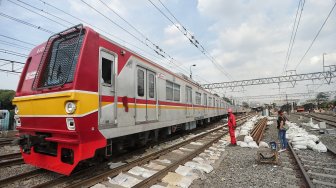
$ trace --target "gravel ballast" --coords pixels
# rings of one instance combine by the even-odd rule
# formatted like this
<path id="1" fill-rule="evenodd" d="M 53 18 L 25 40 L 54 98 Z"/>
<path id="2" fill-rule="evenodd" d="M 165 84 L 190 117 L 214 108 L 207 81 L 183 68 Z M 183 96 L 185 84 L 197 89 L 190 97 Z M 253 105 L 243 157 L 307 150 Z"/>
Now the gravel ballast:
<path id="1" fill-rule="evenodd" d="M 250 149 L 252 148 L 244 148 L 237 146 L 226 147 L 224 154 L 223 160 L 218 167 L 212 173 L 208 174 L 206 179 L 194 181 L 191 187 L 195 188 L 202 187 L 273 187 L 300 187 L 302 184 L 300 179 L 296 178 L 296 172 L 289 168 L 292 165 L 288 162 L 288 151 L 281 153 L 279 157 L 280 163 L 279 165 L 271 164 L 261 164 L 257 162 L 257 154 L 258 148 Z M 263 141 L 267 142 L 274 141 L 278 142 L 278 138 L 275 119 L 274 124 L 267 126 L 264 136 Z M 280 164 L 282 160 L 286 161 L 284 164 Z"/>

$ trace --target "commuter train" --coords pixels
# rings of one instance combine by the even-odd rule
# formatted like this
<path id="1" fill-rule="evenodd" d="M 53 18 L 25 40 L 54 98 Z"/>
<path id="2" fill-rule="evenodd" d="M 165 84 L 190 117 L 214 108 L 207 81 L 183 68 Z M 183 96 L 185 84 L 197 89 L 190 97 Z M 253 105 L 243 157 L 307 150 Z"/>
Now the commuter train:
<path id="1" fill-rule="evenodd" d="M 243 110 L 229 105 L 218 96 L 205 90 L 198 84 L 182 74 L 176 74 L 120 45 L 89 28 L 82 25 L 77 25 L 50 37 L 48 41 L 34 48 L 30 53 L 22 73 L 13 102 L 16 106 L 15 113 L 15 119 L 18 131 L 19 143 L 23 158 L 26 163 L 62 174 L 69 175 L 79 163 L 91 159 L 109 157 L 116 151 L 122 150 L 126 147 L 145 144 L 149 141 L 153 141 L 173 133 L 177 130 L 193 130 L 197 125 L 209 122 L 226 114 L 226 108 L 233 108 L 237 113 Z"/>

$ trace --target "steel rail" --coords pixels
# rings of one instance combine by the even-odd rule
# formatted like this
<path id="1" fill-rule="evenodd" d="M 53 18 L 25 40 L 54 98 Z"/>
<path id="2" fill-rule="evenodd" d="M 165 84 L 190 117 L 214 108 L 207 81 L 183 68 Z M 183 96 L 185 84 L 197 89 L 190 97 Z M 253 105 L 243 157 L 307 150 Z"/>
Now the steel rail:
<path id="1" fill-rule="evenodd" d="M 216 142 L 220 139 L 226 134 L 229 133 L 226 131 L 222 133 L 219 133 L 219 136 L 216 136 L 216 138 L 210 141 L 206 144 L 200 148 L 196 150 L 190 154 L 183 157 L 181 160 L 177 161 L 158 172 L 135 185 L 134 188 L 151 187 L 149 186 L 153 185 L 164 177 L 165 177 L 167 173 L 173 171 L 181 164 L 183 164 L 188 161 L 195 157 L 199 154 L 203 152 L 205 149 L 209 148 L 212 144 Z"/>
<path id="2" fill-rule="evenodd" d="M 12 140 L 4 140 L 0 141 L 0 146 L 10 145 L 12 142 Z"/>
<path id="3" fill-rule="evenodd" d="M 311 188 L 315 187 L 310 179 L 308 174 L 305 169 L 296 153 L 295 152 L 293 148 L 289 142 L 288 144 L 289 148 L 295 159 L 295 160 L 299 167 L 300 171 L 304 177 L 304 179 L 309 188 Z"/>
<path id="4" fill-rule="evenodd" d="M 22 158 L 17 158 L 15 159 L 6 161 L 0 162 L 0 168 L 11 166 L 23 164 L 24 162 Z"/>
<path id="5" fill-rule="evenodd" d="M 119 175 L 118 174 L 123 171 L 127 171 L 132 168 L 136 166 L 142 165 L 148 163 L 148 162 L 168 153 L 185 145 L 191 142 L 199 139 L 219 130 L 223 129 L 224 126 L 219 126 L 218 128 L 212 129 L 212 130 L 201 134 L 177 144 L 164 149 L 150 154 L 146 156 L 136 159 L 135 160 L 123 165 L 110 170 L 97 175 L 86 179 L 79 182 L 77 182 L 67 186 L 68 187 L 72 188 L 79 187 L 88 187 L 103 181 L 106 180 L 107 177 Z M 243 121 L 250 116 L 247 116 L 236 121 Z"/>
<path id="6" fill-rule="evenodd" d="M 251 135 L 258 145 L 261 140 L 267 124 L 267 118 L 262 118 L 264 119 L 259 120 L 251 132 Z"/>
<path id="7" fill-rule="evenodd" d="M 16 175 L 10 177 L 5 179 L 1 179 L 0 182 L 0 187 L 4 187 L 4 186 L 14 182 L 21 179 L 24 179 L 36 176 L 43 173 L 44 172 L 46 171 L 41 169 L 38 169 L 24 173 Z"/>
<path id="8" fill-rule="evenodd" d="M 16 158 L 20 158 L 21 157 L 21 153 L 11 153 L 13 154 L 0 155 L 0 160 L 6 160 Z"/>

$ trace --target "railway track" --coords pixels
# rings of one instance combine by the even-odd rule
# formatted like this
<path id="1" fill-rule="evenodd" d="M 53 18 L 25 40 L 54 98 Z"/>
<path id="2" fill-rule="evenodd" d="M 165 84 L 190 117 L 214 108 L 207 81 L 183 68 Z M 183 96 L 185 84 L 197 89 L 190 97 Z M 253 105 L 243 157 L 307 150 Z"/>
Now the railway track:
<path id="1" fill-rule="evenodd" d="M 301 115 L 306 117 L 310 117 L 317 121 L 321 122 L 323 121 L 327 123 L 325 124 L 332 126 L 332 127 L 336 127 L 336 117 L 332 115 L 323 114 L 319 114 L 312 113 L 308 114 L 294 114 L 297 115 Z"/>
<path id="2" fill-rule="evenodd" d="M 264 119 L 259 120 L 254 127 L 251 132 L 252 133 L 250 133 L 253 138 L 253 140 L 255 140 L 258 145 L 261 140 L 264 134 L 265 129 L 267 125 L 267 118 L 262 118 Z"/>
<path id="3" fill-rule="evenodd" d="M 37 176 L 46 172 L 46 171 L 41 169 L 38 169 L 34 170 L 23 173 L 16 175 L 3 179 L 0 180 L 0 187 L 3 187 L 10 184 L 15 182 L 19 180 L 23 180 L 29 178 L 31 178 Z"/>
<path id="4" fill-rule="evenodd" d="M 211 131 L 207 131 L 192 138 L 176 144 L 167 148 L 151 153 L 147 155 L 133 160 L 129 160 L 122 165 L 112 169 L 107 169 L 99 170 L 95 167 L 91 167 L 87 169 L 83 170 L 71 175 L 70 177 L 64 176 L 58 178 L 44 183 L 39 185 L 34 186 L 34 188 L 41 187 L 88 187 L 96 184 L 103 181 L 107 180 L 107 177 L 113 177 L 117 175 L 121 172 L 124 172 L 129 170 L 136 166 L 140 166 L 146 164 L 151 161 L 157 159 L 161 156 L 166 155 L 171 152 L 201 139 L 204 139 L 205 144 L 201 147 L 185 156 L 177 161 L 174 162 L 161 171 L 157 172 L 153 176 L 149 178 L 144 180 L 143 183 L 137 185 L 137 187 L 141 187 L 145 184 L 147 186 L 156 182 L 170 171 L 174 170 L 178 165 L 194 157 L 208 147 L 221 138 L 228 132 L 224 132 L 222 126 L 219 127 L 215 128 L 214 127 Z M 251 116 L 246 116 L 242 118 L 241 117 L 240 122 L 244 121 Z M 107 166 L 105 163 L 105 167 Z"/>
<path id="5" fill-rule="evenodd" d="M 290 143 L 289 146 L 289 152 L 293 155 L 301 173 L 306 183 L 307 187 L 336 187 L 336 154 L 330 151 L 326 153 L 317 153 L 313 151 L 307 150 L 294 150 Z"/>
<path id="6" fill-rule="evenodd" d="M 0 141 L 0 147 L 3 146 L 9 145 L 12 144 L 13 139 L 3 138 L 1 138 Z"/>
<path id="7" fill-rule="evenodd" d="M 16 165 L 23 164 L 23 159 L 21 157 L 21 153 L 12 153 L 14 154 L 1 155 L 0 158 L 0 168 Z"/>

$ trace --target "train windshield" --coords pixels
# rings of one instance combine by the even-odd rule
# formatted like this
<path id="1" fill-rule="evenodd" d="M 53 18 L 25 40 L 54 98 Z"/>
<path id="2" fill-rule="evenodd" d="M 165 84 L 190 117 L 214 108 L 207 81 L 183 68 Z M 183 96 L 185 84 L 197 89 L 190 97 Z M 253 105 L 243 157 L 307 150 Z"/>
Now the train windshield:
<path id="1" fill-rule="evenodd" d="M 47 88 L 61 85 L 72 82 L 74 78 L 74 75 L 78 59 L 84 36 L 84 30 L 77 31 L 65 34 L 59 34 L 52 39 L 49 39 L 47 44 L 46 49 L 43 55 L 46 56 L 45 60 L 42 59 L 41 63 L 39 68 L 38 83 L 36 88 Z"/>

